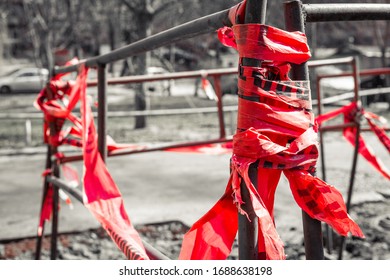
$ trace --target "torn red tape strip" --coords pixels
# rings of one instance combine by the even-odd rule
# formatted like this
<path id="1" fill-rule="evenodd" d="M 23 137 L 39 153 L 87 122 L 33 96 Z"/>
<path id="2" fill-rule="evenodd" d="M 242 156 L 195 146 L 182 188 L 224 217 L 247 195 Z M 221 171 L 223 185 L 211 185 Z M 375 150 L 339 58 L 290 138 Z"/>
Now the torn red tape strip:
<path id="1" fill-rule="evenodd" d="M 384 129 L 375 122 L 380 119 L 380 117 L 370 112 L 366 112 L 363 108 L 359 108 L 358 104 L 355 102 L 351 102 L 351 103 L 338 109 L 329 112 L 321 115 L 316 118 L 317 123 L 320 125 L 327 121 L 336 117 L 340 115 L 344 115 L 344 123 L 355 123 L 358 115 L 359 114 L 364 117 L 367 121 L 371 129 L 376 135 L 380 141 L 389 152 L 390 154 L 390 140 L 386 133 Z M 390 179 L 390 172 L 378 157 L 374 153 L 373 149 L 367 144 L 362 135 L 359 135 L 359 143 L 358 152 L 383 176 L 388 179 Z M 344 138 L 354 147 L 356 142 L 357 132 L 356 126 L 352 127 L 348 127 L 344 128 L 343 133 Z"/>
<path id="2" fill-rule="evenodd" d="M 94 124 L 92 112 L 86 96 L 86 85 L 87 69 L 82 65 L 76 84 L 80 84 L 81 109 L 83 133 L 82 142 L 83 140 L 84 172 L 84 204 L 102 225 L 119 247 L 129 259 L 149 259 L 146 253 L 141 240 L 137 232 L 134 228 L 126 212 L 121 194 L 119 190 L 108 171 L 98 151 L 97 144 L 97 134 Z"/>

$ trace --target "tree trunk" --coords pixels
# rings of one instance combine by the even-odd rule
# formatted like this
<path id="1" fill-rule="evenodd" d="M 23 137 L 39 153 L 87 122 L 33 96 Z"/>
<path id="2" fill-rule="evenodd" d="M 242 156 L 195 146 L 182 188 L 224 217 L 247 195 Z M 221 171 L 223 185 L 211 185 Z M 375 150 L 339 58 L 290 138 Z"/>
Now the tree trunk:
<path id="1" fill-rule="evenodd" d="M 386 54 L 387 50 L 387 46 L 386 45 L 382 45 L 384 46 L 381 46 L 382 64 L 382 68 L 383 66 L 384 68 L 388 67 L 387 59 Z M 385 85 L 384 83 L 384 87 L 386 87 L 390 86 L 390 79 L 389 75 L 385 75 L 384 79 Z M 388 104 L 388 111 L 390 111 L 390 95 L 388 94 L 385 95 L 385 100 Z"/>
<path id="2" fill-rule="evenodd" d="M 150 24 L 151 26 L 151 22 L 146 13 L 138 15 L 140 18 L 135 21 L 139 23 L 138 28 L 139 39 L 143 39 L 150 35 L 151 31 Z M 145 93 L 144 88 L 142 84 L 138 84 L 135 88 L 135 98 L 134 102 L 136 111 L 142 111 L 146 110 L 147 102 Z M 150 53 L 144 53 L 136 57 L 136 61 L 135 65 L 137 74 L 145 74 L 149 60 Z M 136 116 L 135 119 L 135 129 L 140 129 L 146 127 L 146 116 Z"/>
<path id="3" fill-rule="evenodd" d="M 135 101 L 135 109 L 138 111 L 144 111 L 146 108 L 146 98 L 145 93 L 143 89 L 142 84 L 137 84 L 137 85 L 135 88 L 136 93 L 134 103 Z M 147 127 L 146 126 L 146 117 L 144 116 L 136 116 L 135 119 L 135 129 L 139 129 Z"/>
<path id="4" fill-rule="evenodd" d="M 145 111 L 147 106 L 146 95 L 144 89 L 143 84 L 136 84 L 135 91 L 135 97 L 134 102 L 135 110 L 138 111 Z M 147 58 L 146 54 L 142 54 L 137 57 L 135 65 L 137 74 L 145 74 L 146 72 L 146 68 Z M 139 129 L 147 127 L 146 126 L 146 116 L 136 116 L 135 119 L 135 129 Z"/>

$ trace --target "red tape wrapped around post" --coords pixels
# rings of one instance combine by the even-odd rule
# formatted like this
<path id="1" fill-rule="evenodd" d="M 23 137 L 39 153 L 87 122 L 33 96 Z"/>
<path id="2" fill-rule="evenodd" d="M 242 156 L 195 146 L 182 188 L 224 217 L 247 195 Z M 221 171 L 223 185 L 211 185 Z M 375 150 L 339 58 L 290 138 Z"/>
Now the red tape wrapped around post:
<path id="1" fill-rule="evenodd" d="M 226 259 L 230 252 L 237 230 L 237 208 L 242 214 L 246 214 L 241 207 L 242 203 L 240 184 L 241 180 L 245 181 L 255 213 L 259 220 L 258 253 L 268 259 L 285 259 L 283 244 L 275 228 L 273 212 L 275 191 L 282 171 L 288 179 L 293 196 L 300 207 L 311 217 L 327 223 L 342 235 L 352 234 L 359 237 L 365 237 L 359 227 L 349 216 L 341 193 L 334 187 L 313 176 L 318 155 L 317 127 L 315 124 L 311 106 L 309 82 L 292 81 L 287 78 L 291 63 L 300 64 L 311 58 L 304 34 L 299 32 L 288 32 L 269 26 L 257 24 L 235 24 L 232 29 L 226 28 L 219 30 L 220 41 L 229 46 L 237 46 L 240 58 L 238 89 L 239 101 L 237 131 L 233 138 L 233 155 L 231 161 L 232 172 L 224 194 L 211 210 L 195 223 L 184 238 L 180 259 Z M 248 172 L 250 164 L 258 164 L 258 189 L 251 182 Z M 243 57 L 261 60 L 261 67 L 248 67 L 241 64 Z"/>

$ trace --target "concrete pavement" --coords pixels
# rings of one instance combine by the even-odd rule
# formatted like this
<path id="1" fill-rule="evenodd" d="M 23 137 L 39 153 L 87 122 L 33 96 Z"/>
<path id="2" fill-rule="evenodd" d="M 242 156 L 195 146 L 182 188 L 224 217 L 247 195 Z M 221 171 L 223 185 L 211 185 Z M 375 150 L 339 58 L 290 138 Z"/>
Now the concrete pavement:
<path id="1" fill-rule="evenodd" d="M 122 193 L 129 216 L 134 224 L 179 220 L 187 224 L 191 225 L 210 209 L 223 193 L 225 189 L 229 174 L 229 155 L 210 155 L 166 152 L 149 153 L 109 158 L 107 164 L 109 170 Z M 42 191 L 42 179 L 41 174 L 44 169 L 45 159 L 45 153 L 27 155 L 0 156 L 0 240 L 35 236 L 36 232 Z M 345 194 L 352 157 L 352 147 L 341 138 L 339 133 L 328 133 L 326 137 L 326 160 L 328 168 L 328 182 L 334 185 Z M 275 211 L 276 222 L 279 233 L 284 241 L 301 237 L 302 228 L 301 221 L 301 212 L 293 200 L 286 179 L 282 177 L 276 194 Z M 74 209 L 72 210 L 62 202 L 59 224 L 60 232 L 77 231 L 94 228 L 99 226 L 92 216 L 80 203 L 73 199 Z M 369 194 L 381 189 L 388 189 L 390 183 L 383 178 L 366 163 L 363 158 L 359 157 L 355 197 L 362 196 L 367 199 Z M 385 162 L 386 166 L 390 167 L 390 157 L 383 147 L 377 144 L 373 135 L 369 133 L 366 137 L 381 159 Z M 74 165 L 82 175 L 80 163 Z"/>

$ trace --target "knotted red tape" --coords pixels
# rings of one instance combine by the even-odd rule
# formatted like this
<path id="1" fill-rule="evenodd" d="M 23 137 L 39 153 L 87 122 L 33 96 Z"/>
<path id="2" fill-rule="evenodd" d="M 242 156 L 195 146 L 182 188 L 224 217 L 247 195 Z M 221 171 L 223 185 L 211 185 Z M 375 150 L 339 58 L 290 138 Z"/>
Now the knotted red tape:
<path id="1" fill-rule="evenodd" d="M 231 161 L 232 172 L 224 194 L 214 207 L 191 228 L 184 238 L 180 259 L 226 259 L 230 252 L 237 230 L 237 208 L 242 214 L 246 214 L 241 207 L 242 201 L 240 186 L 241 180 L 245 181 L 255 213 L 259 220 L 259 244 L 258 251 L 260 258 L 273 259 L 285 259 L 283 244 L 275 228 L 273 213 L 275 191 L 282 171 L 289 181 L 292 193 L 298 205 L 311 217 L 327 223 L 342 235 L 352 234 L 360 237 L 364 236 L 359 227 L 348 215 L 341 193 L 334 188 L 313 175 L 318 154 L 317 129 L 312 112 L 309 87 L 307 82 L 290 81 L 288 77 L 289 63 L 299 64 L 309 60 L 310 54 L 304 34 L 297 32 L 288 32 L 268 26 L 256 24 L 236 24 L 231 30 L 226 28 L 218 31 L 223 43 L 232 46 L 237 45 L 240 58 L 238 90 L 239 102 L 237 132 L 233 138 L 233 155 Z M 258 189 L 253 185 L 249 177 L 250 164 L 258 164 Z M 241 64 L 243 58 L 257 59 L 262 61 L 261 67 L 248 67 Z"/>
<path id="2" fill-rule="evenodd" d="M 45 120 L 45 142 L 55 146 L 66 144 L 82 147 L 83 151 L 84 165 L 83 193 L 84 204 L 102 225 L 126 256 L 130 259 L 149 259 L 146 253 L 141 240 L 137 232 L 134 228 L 126 212 L 121 194 L 105 165 L 97 149 L 97 135 L 92 113 L 86 93 L 86 81 L 88 69 L 81 65 L 76 82 L 65 82 L 60 79 L 63 75 L 54 77 L 46 88 L 42 90 L 35 102 L 36 107 L 44 112 Z M 50 184 L 45 196 L 40 219 L 38 234 L 42 234 L 43 220 L 49 220 L 52 212 L 52 202 L 53 188 Z M 81 103 L 80 111 L 81 118 L 76 117 L 72 112 L 79 100 Z M 108 150 L 114 150 L 122 147 L 109 138 Z M 69 129 L 63 130 L 64 121 L 70 121 L 72 125 Z M 54 124 L 56 134 L 51 134 L 50 125 Z M 75 179 L 75 174 L 70 172 L 71 179 Z M 71 170 L 65 169 L 65 175 Z M 50 174 L 46 172 L 45 176 Z"/>
<path id="3" fill-rule="evenodd" d="M 338 109 L 329 112 L 321 115 L 316 118 L 317 123 L 321 124 L 328 120 L 332 119 L 340 115 L 344 115 L 344 123 L 354 123 L 358 121 L 357 119 L 360 115 L 364 117 L 368 123 L 371 129 L 376 135 L 380 141 L 389 152 L 390 154 L 390 140 L 385 131 L 383 127 L 378 125 L 376 122 L 381 119 L 380 117 L 370 112 L 367 112 L 355 102 L 351 102 L 351 103 Z M 367 144 L 362 135 L 359 135 L 359 143 L 358 150 L 359 154 L 363 156 L 378 172 L 386 178 L 390 180 L 390 171 L 386 167 L 381 161 L 374 153 L 372 148 Z M 356 126 L 344 128 L 343 133 L 344 138 L 352 145 L 355 147 L 356 144 L 357 130 Z"/>

